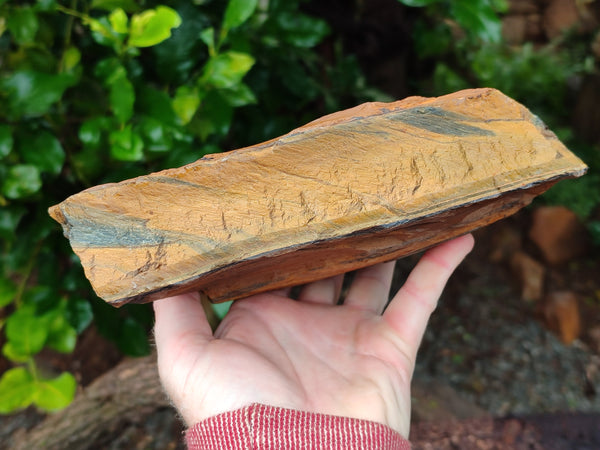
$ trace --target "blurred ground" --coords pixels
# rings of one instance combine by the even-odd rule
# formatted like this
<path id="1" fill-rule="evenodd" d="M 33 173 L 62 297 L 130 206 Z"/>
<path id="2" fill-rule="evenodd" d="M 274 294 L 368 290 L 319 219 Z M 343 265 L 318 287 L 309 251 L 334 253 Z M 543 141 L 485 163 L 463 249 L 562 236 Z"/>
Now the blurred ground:
<path id="1" fill-rule="evenodd" d="M 510 229 L 521 238 L 521 244 L 513 252 L 525 250 L 535 254 L 535 249 L 524 235 L 530 222 L 531 210 L 475 233 L 477 246 L 453 279 L 433 316 L 423 341 L 414 377 L 413 400 L 413 440 L 416 448 L 544 448 L 583 449 L 600 448 L 600 356 L 596 331 L 600 321 L 599 279 L 600 259 L 591 253 L 557 267 L 545 267 L 542 298 L 534 301 L 521 299 L 523 280 L 507 262 L 492 262 L 489 258 L 497 252 L 494 238 Z M 577 314 L 581 321 L 577 338 L 568 344 L 561 341 L 559 330 L 550 331 L 546 312 L 550 293 L 557 285 L 572 292 L 577 299 Z"/>
<path id="2" fill-rule="evenodd" d="M 600 268 L 598 260 L 571 262 L 573 268 L 554 268 L 546 274 L 547 279 L 553 276 L 553 271 L 570 272 L 571 283 L 566 285 L 577 298 L 577 313 L 582 321 L 576 338 L 568 345 L 561 341 L 558 334 L 549 331 L 544 310 L 548 308 L 548 293 L 536 301 L 523 300 L 519 294 L 522 281 L 506 264 L 490 262 L 492 237 L 503 228 L 517 225 L 526 212 L 518 217 L 476 232 L 477 246 L 452 282 L 432 319 L 423 341 L 414 379 L 422 383 L 432 379 L 445 382 L 464 397 L 496 417 L 510 414 L 533 414 L 562 411 L 600 411 L 600 357 L 597 351 L 598 344 L 589 333 L 600 324 L 600 299 L 595 298 L 600 287 L 597 277 Z M 577 268 L 590 264 L 596 268 L 589 271 L 576 271 Z M 545 286 L 552 286 L 551 280 L 545 280 Z"/>

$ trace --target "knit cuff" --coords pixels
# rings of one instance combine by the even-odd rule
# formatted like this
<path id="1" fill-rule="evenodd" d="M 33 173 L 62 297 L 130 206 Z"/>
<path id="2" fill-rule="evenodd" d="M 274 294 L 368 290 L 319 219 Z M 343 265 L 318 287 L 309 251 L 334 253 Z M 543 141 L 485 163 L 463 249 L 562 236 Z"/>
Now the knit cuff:
<path id="1" fill-rule="evenodd" d="M 253 404 L 246 407 L 209 418 L 195 425 L 186 432 L 186 440 L 189 450 L 201 449 L 248 450 L 259 449 L 263 450 L 298 449 L 308 450 L 327 449 L 410 450 L 410 443 L 399 434 L 385 425 L 370 421 L 294 410 L 259 404 Z"/>

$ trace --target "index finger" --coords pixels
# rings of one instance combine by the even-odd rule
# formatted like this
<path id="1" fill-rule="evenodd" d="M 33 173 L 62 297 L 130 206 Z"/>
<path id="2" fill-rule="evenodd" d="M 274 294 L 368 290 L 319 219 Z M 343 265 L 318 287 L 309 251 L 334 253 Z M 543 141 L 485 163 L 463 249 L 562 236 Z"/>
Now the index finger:
<path id="1" fill-rule="evenodd" d="M 456 268 L 468 253 L 472 250 L 474 243 L 473 236 L 469 234 L 448 241 L 427 251 L 412 271 L 403 286 L 392 300 L 384 313 L 383 317 L 392 328 L 410 353 L 411 361 L 415 362 L 417 350 L 419 346 L 430 316 L 435 309 L 439 298 L 449 278 Z"/>

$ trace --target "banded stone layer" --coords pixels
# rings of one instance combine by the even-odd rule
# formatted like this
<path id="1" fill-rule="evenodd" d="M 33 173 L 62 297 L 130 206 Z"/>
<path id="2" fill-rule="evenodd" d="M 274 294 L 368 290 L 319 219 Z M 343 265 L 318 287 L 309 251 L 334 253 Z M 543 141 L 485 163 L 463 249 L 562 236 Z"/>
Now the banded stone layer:
<path id="1" fill-rule="evenodd" d="M 431 99 L 415 97 L 388 104 L 370 103 L 318 119 L 281 137 L 265 143 L 227 153 L 209 155 L 189 165 L 83 191 L 50 208 L 50 215 L 60 223 L 97 294 L 115 307 L 127 302 L 146 302 L 184 291 L 199 290 L 214 302 L 235 299 L 271 289 L 300 284 L 410 254 L 510 215 L 562 178 L 584 175 L 587 166 L 561 144 L 541 121 L 520 104 L 493 89 L 475 89 Z"/>

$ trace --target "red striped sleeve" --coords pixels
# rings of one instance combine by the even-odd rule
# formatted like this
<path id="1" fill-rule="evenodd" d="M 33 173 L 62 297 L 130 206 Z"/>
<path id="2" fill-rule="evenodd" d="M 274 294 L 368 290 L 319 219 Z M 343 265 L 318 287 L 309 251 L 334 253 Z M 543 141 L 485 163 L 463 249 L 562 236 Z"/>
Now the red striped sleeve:
<path id="1" fill-rule="evenodd" d="M 295 449 L 310 450 L 325 449 L 406 450 L 410 449 L 410 443 L 399 434 L 387 426 L 371 421 L 306 412 L 258 404 L 254 404 L 244 408 L 214 416 L 195 425 L 186 432 L 187 445 L 190 450 L 209 449 L 222 450 L 266 450 Z"/>

